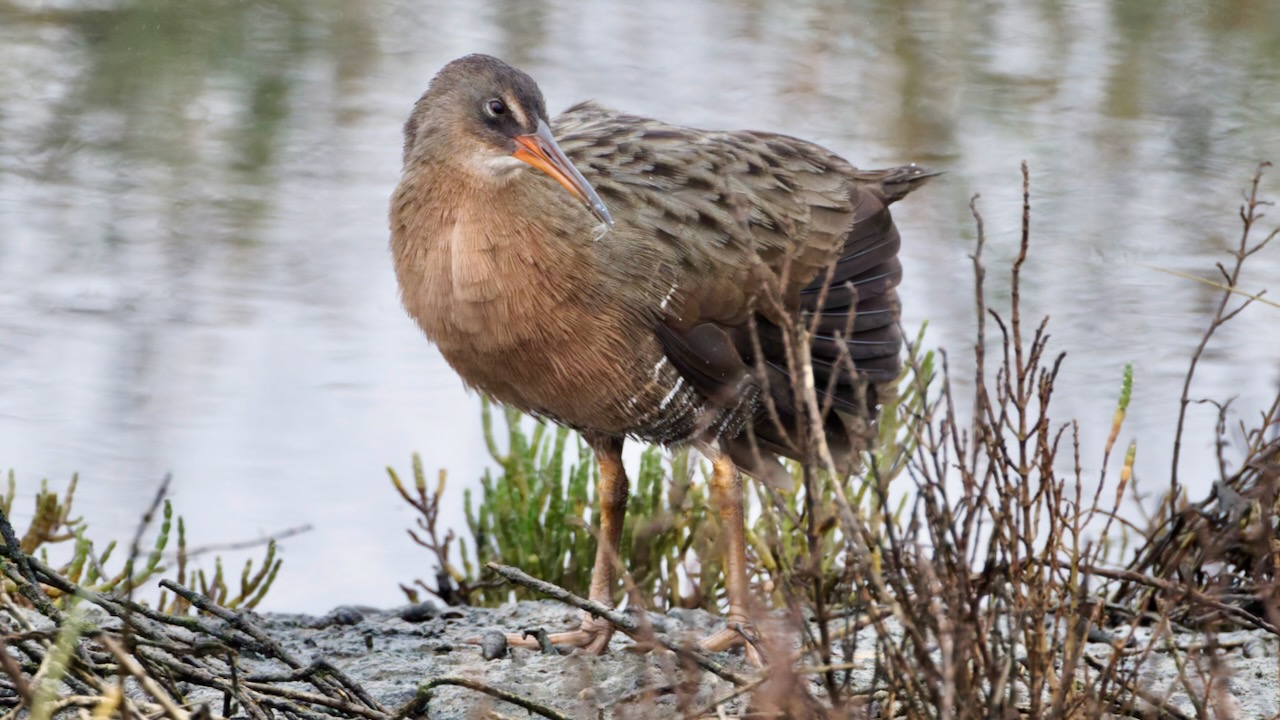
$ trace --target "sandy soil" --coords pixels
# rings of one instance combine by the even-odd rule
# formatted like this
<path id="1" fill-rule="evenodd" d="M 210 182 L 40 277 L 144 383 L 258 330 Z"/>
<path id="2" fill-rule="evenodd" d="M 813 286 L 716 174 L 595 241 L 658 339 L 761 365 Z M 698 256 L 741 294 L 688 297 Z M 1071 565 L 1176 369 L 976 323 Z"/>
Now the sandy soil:
<path id="1" fill-rule="evenodd" d="M 732 684 L 703 672 L 698 684 L 675 688 L 680 674 L 671 653 L 635 653 L 632 640 L 617 634 L 607 656 L 546 655 L 534 650 L 512 649 L 501 657 L 486 661 L 481 646 L 465 642 L 496 629 L 515 631 L 539 627 L 554 631 L 576 627 L 578 613 L 554 602 L 524 602 L 495 609 L 411 607 L 385 611 L 362 608 L 340 608 L 322 618 L 297 615 L 267 615 L 261 625 L 301 658 L 326 658 L 365 686 L 384 705 L 396 708 L 412 700 L 422 683 L 440 677 L 464 678 L 518 694 L 574 718 L 671 717 L 680 702 L 702 707 L 732 692 Z M 1261 632 L 1238 632 L 1219 635 L 1231 673 L 1219 706 L 1229 712 L 1218 717 L 1263 718 L 1280 712 L 1280 663 L 1276 639 Z M 429 717 L 440 720 L 478 717 L 476 710 L 488 707 L 508 717 L 527 717 L 525 711 L 465 687 L 436 688 L 429 704 Z M 1151 697 L 1168 697 L 1177 708 L 1194 715 L 1194 710 L 1180 684 L 1173 652 L 1159 651 L 1142 660 L 1131 656 L 1124 663 L 1141 662 L 1140 676 Z M 719 619 L 698 611 L 676 611 L 663 618 L 675 632 L 701 635 L 719 626 Z M 853 686 L 868 687 L 873 679 L 874 656 L 869 652 L 858 653 Z M 749 674 L 739 651 L 722 654 L 727 666 Z M 1086 651 L 1104 659 L 1113 651 L 1106 643 L 1094 643 Z M 636 700 L 647 687 L 663 689 L 642 703 Z M 1183 648 L 1199 640 L 1191 635 L 1172 638 Z M 246 671 L 255 669 L 253 658 L 243 658 Z M 731 715 L 738 707 L 730 702 L 724 709 Z"/>

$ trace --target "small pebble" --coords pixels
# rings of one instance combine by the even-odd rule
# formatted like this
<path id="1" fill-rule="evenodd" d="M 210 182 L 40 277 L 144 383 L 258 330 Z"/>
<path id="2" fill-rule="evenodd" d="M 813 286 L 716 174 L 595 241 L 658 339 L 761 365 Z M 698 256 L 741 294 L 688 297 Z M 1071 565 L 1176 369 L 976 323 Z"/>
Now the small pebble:
<path id="1" fill-rule="evenodd" d="M 413 623 L 421 623 L 435 618 L 440 615 L 440 611 L 433 603 L 427 602 L 422 602 L 409 606 L 400 612 L 399 617 L 406 622 Z"/>
<path id="2" fill-rule="evenodd" d="M 362 612 L 353 607 L 344 606 L 335 609 L 329 615 L 332 619 L 334 624 L 345 625 L 354 625 L 364 621 L 364 616 Z"/>
<path id="3" fill-rule="evenodd" d="M 482 655 L 487 660 L 493 660 L 502 658 L 507 656 L 508 652 L 508 646 L 505 634 L 496 630 L 489 630 L 484 633 L 482 637 Z"/>
<path id="4" fill-rule="evenodd" d="M 1090 627 L 1087 632 L 1087 642 L 1092 643 L 1101 643 L 1110 645 L 1115 642 L 1115 637 L 1111 632 L 1094 627 Z"/>
<path id="5" fill-rule="evenodd" d="M 354 607 L 346 606 L 335 608 L 335 609 L 307 626 L 314 629 L 319 629 L 335 625 L 341 625 L 348 626 L 358 624 L 364 620 L 364 615 Z"/>
<path id="6" fill-rule="evenodd" d="M 447 609 L 440 613 L 440 618 L 447 620 L 456 620 L 465 618 L 467 616 L 463 611 L 455 609 Z"/>
<path id="7" fill-rule="evenodd" d="M 1258 658 L 1267 656 L 1267 652 L 1266 643 L 1260 638 L 1251 638 L 1242 645 L 1241 654 L 1246 658 Z"/>

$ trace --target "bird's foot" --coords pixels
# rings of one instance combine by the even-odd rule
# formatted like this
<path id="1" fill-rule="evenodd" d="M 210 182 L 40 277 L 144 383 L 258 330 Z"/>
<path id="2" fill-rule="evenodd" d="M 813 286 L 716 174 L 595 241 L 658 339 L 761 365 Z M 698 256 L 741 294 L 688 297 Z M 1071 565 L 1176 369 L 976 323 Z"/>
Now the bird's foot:
<path id="1" fill-rule="evenodd" d="M 547 646 L 554 647 L 566 646 L 594 655 L 603 655 L 615 630 L 614 626 L 607 621 L 593 616 L 584 617 L 581 626 L 576 630 L 552 634 L 536 633 L 528 631 L 518 634 L 507 634 L 507 641 L 510 646 L 526 648 L 547 650 Z"/>
<path id="2" fill-rule="evenodd" d="M 765 667 L 765 662 L 757 644 L 753 624 L 730 617 L 728 626 L 705 638 L 699 642 L 699 646 L 702 650 L 713 653 L 720 652 L 739 645 L 743 646 L 747 662 L 756 667 Z"/>

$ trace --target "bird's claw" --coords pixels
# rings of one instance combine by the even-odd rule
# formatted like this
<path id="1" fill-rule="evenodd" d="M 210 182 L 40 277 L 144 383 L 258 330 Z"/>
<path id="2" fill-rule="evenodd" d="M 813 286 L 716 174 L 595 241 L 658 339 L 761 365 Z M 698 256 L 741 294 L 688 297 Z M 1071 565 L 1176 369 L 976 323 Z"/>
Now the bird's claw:
<path id="1" fill-rule="evenodd" d="M 703 639 L 698 645 L 704 651 L 714 653 L 723 651 L 739 645 L 743 646 L 746 659 L 750 664 L 756 667 L 765 667 L 764 659 L 757 645 L 753 626 L 747 623 L 735 622 L 731 620 L 728 626 Z"/>
<path id="2" fill-rule="evenodd" d="M 527 630 L 519 634 L 507 634 L 507 641 L 510 646 L 533 649 L 539 649 L 545 654 L 557 654 L 562 645 L 593 655 L 603 655 L 614 632 L 613 624 L 597 618 L 589 617 L 584 619 L 580 627 L 576 630 L 560 633 L 547 634 L 543 629 Z"/>

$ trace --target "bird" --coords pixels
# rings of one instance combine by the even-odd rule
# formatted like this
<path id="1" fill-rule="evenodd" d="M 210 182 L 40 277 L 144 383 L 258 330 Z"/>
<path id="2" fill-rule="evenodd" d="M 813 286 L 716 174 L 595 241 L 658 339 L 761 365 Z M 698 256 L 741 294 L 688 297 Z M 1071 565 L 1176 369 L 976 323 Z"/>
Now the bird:
<path id="1" fill-rule="evenodd" d="M 840 467 L 854 467 L 878 388 L 893 384 L 901 368 L 900 237 L 888 207 L 938 173 L 917 165 L 865 171 L 815 143 L 772 132 L 697 130 L 582 102 L 551 118 L 537 83 L 527 74 L 495 57 L 475 53 L 447 63 L 431 80 L 405 122 L 401 178 L 389 202 L 390 250 L 403 307 L 466 385 L 506 405 L 578 431 L 598 462 L 599 530 L 589 596 L 612 606 L 629 483 L 621 456 L 626 440 L 671 447 L 694 446 L 710 459 L 709 493 L 727 536 L 724 564 L 727 626 L 702 640 L 701 647 L 714 653 L 741 644 L 750 622 L 741 472 L 773 486 L 792 486 L 781 458 L 805 459 L 794 439 L 806 412 L 790 383 L 788 322 L 805 321 L 815 393 L 828 411 L 819 431 Z M 612 624 L 585 613 L 578 629 L 551 635 L 552 643 L 603 654 L 613 633 Z M 512 634 L 512 644 L 528 647 L 534 641 Z"/>

